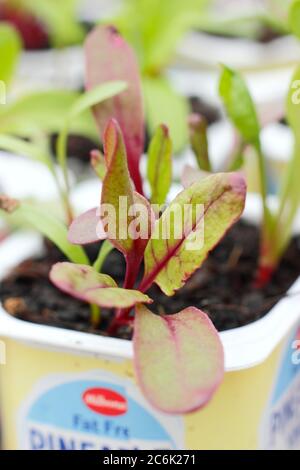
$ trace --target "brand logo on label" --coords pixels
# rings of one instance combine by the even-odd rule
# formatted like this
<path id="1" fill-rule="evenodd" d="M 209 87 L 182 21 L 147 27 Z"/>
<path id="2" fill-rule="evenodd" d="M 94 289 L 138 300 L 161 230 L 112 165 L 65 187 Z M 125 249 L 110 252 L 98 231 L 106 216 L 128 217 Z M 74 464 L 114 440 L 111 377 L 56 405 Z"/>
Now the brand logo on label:
<path id="1" fill-rule="evenodd" d="M 87 407 L 93 411 L 97 413 L 102 414 L 108 416 L 117 416 L 125 414 L 127 411 L 127 400 L 121 395 L 115 391 L 103 388 L 92 388 L 85 391 L 82 398 Z"/>

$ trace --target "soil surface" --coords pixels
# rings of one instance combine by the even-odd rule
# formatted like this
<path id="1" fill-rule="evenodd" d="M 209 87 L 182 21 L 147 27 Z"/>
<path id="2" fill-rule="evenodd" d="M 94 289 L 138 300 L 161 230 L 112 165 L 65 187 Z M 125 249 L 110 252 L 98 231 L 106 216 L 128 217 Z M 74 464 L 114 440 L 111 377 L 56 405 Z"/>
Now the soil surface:
<path id="1" fill-rule="evenodd" d="M 67 146 L 67 155 L 72 159 L 79 161 L 84 165 L 90 165 L 90 155 L 91 151 L 99 148 L 99 143 L 92 140 L 83 136 L 71 134 L 68 139 Z M 51 150 L 54 155 L 56 154 L 57 138 L 57 134 L 51 136 L 50 144 L 51 146 Z"/>
<path id="2" fill-rule="evenodd" d="M 218 110 L 218 107 L 212 105 L 198 96 L 190 96 L 189 99 L 190 106 L 193 113 L 196 113 L 202 115 L 206 120 L 208 124 L 209 125 L 213 124 L 221 119 L 221 113 L 219 108 Z"/>
<path id="3" fill-rule="evenodd" d="M 262 317 L 282 298 L 300 274 L 300 237 L 293 240 L 270 284 L 261 290 L 253 289 L 253 278 L 256 268 L 259 234 L 256 228 L 240 221 L 228 234 L 222 242 L 210 255 L 202 267 L 191 278 L 184 287 L 172 298 L 165 296 L 156 285 L 150 289 L 149 294 L 155 301 L 150 307 L 155 313 L 175 313 L 188 306 L 196 306 L 208 314 L 219 331 L 238 327 L 252 322 Z M 52 264 L 63 259 L 60 253 L 51 245 L 46 246 L 47 256 L 40 258 L 30 259 L 15 268 L 0 286 L 0 296 L 5 308 L 10 314 L 27 321 L 104 335 L 112 316 L 112 311 L 102 309 L 102 328 L 96 329 L 90 325 L 90 311 L 88 306 L 59 291 L 48 281 L 48 274 Z M 124 265 L 121 254 L 114 250 L 105 263 L 103 271 L 113 276 L 120 285 L 124 277 Z M 130 327 L 123 327 L 116 333 L 119 337 L 130 338 L 132 333 Z M 93 259 L 97 252 L 99 245 L 89 247 L 89 256 Z"/>

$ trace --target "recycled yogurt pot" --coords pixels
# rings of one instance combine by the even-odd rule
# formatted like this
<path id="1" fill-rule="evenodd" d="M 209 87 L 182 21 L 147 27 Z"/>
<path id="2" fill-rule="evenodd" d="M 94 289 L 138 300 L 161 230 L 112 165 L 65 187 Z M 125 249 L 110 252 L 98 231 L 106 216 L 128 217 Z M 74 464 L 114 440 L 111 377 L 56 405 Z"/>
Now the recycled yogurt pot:
<path id="1" fill-rule="evenodd" d="M 120 449 L 300 449 L 300 411 L 298 406 L 300 395 L 300 354 L 298 349 L 300 336 L 300 277 L 290 289 L 289 295 L 282 300 L 263 318 L 249 325 L 220 333 L 224 347 L 226 371 L 225 380 L 208 406 L 198 412 L 183 416 L 172 416 L 157 411 L 145 400 L 135 382 L 132 360 L 133 354 L 131 341 L 123 340 L 28 323 L 12 317 L 0 307 L 0 326 L 1 350 L 0 385 L 3 449 L 105 449 L 109 450 Z M 4 276 L 12 267 L 26 258 L 42 252 L 42 240 L 33 234 L 15 234 L 0 245 L 0 277 Z M 250 197 L 250 211 L 246 210 L 247 216 L 254 222 L 259 213 L 255 200 Z M 292 409 L 294 413 L 286 413 L 287 409 Z"/>
<path id="2" fill-rule="evenodd" d="M 275 193 L 279 190 L 283 175 L 293 155 L 294 147 L 294 138 L 292 130 L 286 125 L 279 123 L 272 123 L 262 130 L 262 146 L 264 154 L 266 157 L 266 161 L 269 180 L 269 188 L 271 192 Z"/>
<path id="3" fill-rule="evenodd" d="M 225 64 L 237 70 L 243 72 L 252 95 L 263 114 L 270 112 L 279 117 L 283 117 L 286 92 L 288 88 L 295 68 L 300 56 L 300 42 L 293 36 L 284 36 L 273 40 L 268 43 L 260 43 L 253 40 L 241 38 L 229 38 L 194 32 L 187 35 L 178 47 L 175 66 L 169 72 L 175 88 L 182 92 L 185 88 L 189 89 L 195 94 L 204 97 L 213 105 L 220 105 L 218 93 L 218 83 L 220 71 L 220 64 Z"/>
<path id="4" fill-rule="evenodd" d="M 0 150 L 0 192 L 7 194 L 15 198 L 36 198 L 43 201 L 50 200 L 56 196 L 57 190 L 52 177 L 44 166 L 44 165 L 38 162 L 34 162 L 19 155 L 16 155 L 6 152 Z M 39 185 L 33 185 L 32 183 L 32 178 L 39 182 Z"/>
<path id="5" fill-rule="evenodd" d="M 190 63 L 207 66 L 214 69 L 219 62 L 226 63 L 230 63 L 232 67 L 247 70 L 253 70 L 273 68 L 289 66 L 298 62 L 300 51 L 300 45 L 298 40 L 293 36 L 288 35 L 276 38 L 266 43 L 257 41 L 251 39 L 234 37 L 227 37 L 197 32 L 191 32 L 184 39 L 178 49 L 178 56 Z M 206 53 L 209 49 L 209 54 Z"/>
<path id="6" fill-rule="evenodd" d="M 16 87 L 22 90 L 27 86 L 31 89 L 37 86 L 44 88 L 52 87 L 57 88 L 76 90 L 80 89 L 83 85 L 84 81 L 84 63 L 82 46 L 79 45 L 60 48 L 52 48 L 48 50 L 23 51 L 20 61 Z M 108 2 L 105 0 L 87 0 L 78 4 L 78 18 L 83 22 L 94 24 L 93 23 L 113 16 L 120 7 L 120 1 Z"/>
<path id="7" fill-rule="evenodd" d="M 80 89 L 83 84 L 83 52 L 81 46 L 73 46 L 60 49 L 53 49 L 38 51 L 24 51 L 21 56 L 19 66 L 17 71 L 15 88 L 19 91 L 29 91 L 26 89 L 27 85 L 30 89 L 37 88 L 58 88 L 76 90 Z"/>

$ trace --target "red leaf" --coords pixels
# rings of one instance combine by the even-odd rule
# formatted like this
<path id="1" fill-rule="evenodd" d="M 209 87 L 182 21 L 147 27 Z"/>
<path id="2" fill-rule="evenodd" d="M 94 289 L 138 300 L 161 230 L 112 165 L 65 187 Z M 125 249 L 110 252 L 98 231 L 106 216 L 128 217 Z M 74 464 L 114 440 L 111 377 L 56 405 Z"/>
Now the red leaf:
<path id="1" fill-rule="evenodd" d="M 118 122 L 123 132 L 128 158 L 128 164 L 130 173 L 136 187 L 137 191 L 143 194 L 142 183 L 139 168 L 139 163 L 144 147 L 144 121 L 141 86 L 138 64 L 134 53 L 131 48 L 113 27 L 109 26 L 97 26 L 88 36 L 85 45 L 86 67 L 86 88 L 89 90 L 102 83 L 113 80 L 125 80 L 128 84 L 128 88 L 118 96 L 98 105 L 94 109 L 94 114 L 99 130 L 102 136 L 108 120 L 114 117 Z"/>

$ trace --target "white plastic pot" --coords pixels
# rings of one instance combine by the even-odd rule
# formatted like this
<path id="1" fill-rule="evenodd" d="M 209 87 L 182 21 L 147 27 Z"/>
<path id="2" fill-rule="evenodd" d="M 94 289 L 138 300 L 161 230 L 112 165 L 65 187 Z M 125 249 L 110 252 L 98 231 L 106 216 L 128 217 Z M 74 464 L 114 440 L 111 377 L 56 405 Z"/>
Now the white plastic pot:
<path id="1" fill-rule="evenodd" d="M 84 68 L 83 51 L 81 46 L 74 46 L 60 49 L 52 49 L 41 51 L 24 51 L 22 54 L 16 76 L 14 93 L 22 93 L 27 92 L 33 89 L 43 89 L 56 88 L 76 90 L 80 89 L 83 84 L 83 72 Z"/>
<path id="2" fill-rule="evenodd" d="M 294 37 L 288 36 L 276 39 L 266 44 L 261 44 L 257 42 L 245 39 L 219 37 L 196 32 L 188 34 L 179 48 L 176 62 L 178 66 L 171 69 L 170 76 L 175 87 L 184 94 L 184 90 L 189 90 L 189 94 L 199 95 L 212 104 L 220 106 L 220 100 L 218 94 L 218 84 L 220 73 L 220 64 L 225 64 L 243 72 L 251 93 L 262 114 L 267 114 L 278 117 L 283 117 L 285 98 L 295 68 L 300 58 L 300 43 Z"/>
<path id="3" fill-rule="evenodd" d="M 52 176 L 47 168 L 42 164 L 38 162 L 34 162 L 23 157 L 12 154 L 2 151 L 0 151 L 0 193 L 3 193 L 18 199 L 32 198 L 36 198 L 42 201 L 48 201 L 56 197 L 57 197 L 57 189 Z M 36 185 L 32 183 L 36 181 Z"/>
<path id="4" fill-rule="evenodd" d="M 156 411 L 145 401 L 135 382 L 132 363 L 133 352 L 131 342 L 29 323 L 13 318 L 0 307 L 0 329 L 2 361 L 0 368 L 1 407 L 3 444 L 5 449 L 195 449 L 242 449 L 269 448 L 273 449 L 300 448 L 299 428 L 300 422 L 300 412 L 296 405 L 299 401 L 300 379 L 300 358 L 296 348 L 300 333 L 299 278 L 289 291 L 289 295 L 279 302 L 265 317 L 250 325 L 221 333 L 221 337 L 225 350 L 226 378 L 212 401 L 205 409 L 187 416 L 170 416 Z M 42 246 L 40 238 L 31 234 L 17 234 L 0 245 L 0 277 L 4 276 L 14 266 L 24 259 L 41 252 Z M 259 216 L 259 209 L 256 202 L 251 201 L 246 212 L 253 221 Z M 286 414 L 285 409 L 293 409 L 294 413 Z"/>
<path id="5" fill-rule="evenodd" d="M 80 2 L 78 6 L 79 8 L 78 15 L 82 21 L 85 21 L 93 23 L 103 19 L 114 18 L 119 11 L 122 6 L 123 0 L 85 0 Z"/>
<path id="6" fill-rule="evenodd" d="M 42 89 L 47 88 L 58 88 L 76 90 L 80 89 L 84 83 L 84 59 L 82 46 L 77 45 L 58 49 L 53 49 L 42 51 L 23 51 L 21 58 L 17 77 L 16 90 L 24 92 L 37 87 Z M 94 23 L 109 17 L 113 17 L 120 8 L 121 1 L 117 0 L 86 0 L 78 4 L 78 17 L 82 21 Z"/>
<path id="7" fill-rule="evenodd" d="M 293 155 L 294 145 L 294 138 L 292 130 L 286 125 L 278 123 L 272 123 L 263 129 L 261 137 L 263 153 L 266 157 L 268 177 L 269 179 L 269 188 L 271 192 L 278 193 L 281 184 L 289 162 Z"/>
<path id="8" fill-rule="evenodd" d="M 188 34 L 182 42 L 178 50 L 178 56 L 187 61 L 193 65 L 200 65 L 205 67 L 214 68 L 220 63 L 226 63 L 235 68 L 243 70 L 257 70 L 282 67 L 288 67 L 298 62 L 300 54 L 300 45 L 298 40 L 292 36 L 283 36 L 266 43 L 262 43 L 249 39 L 231 37 L 217 36 L 199 32 L 193 32 Z"/>

